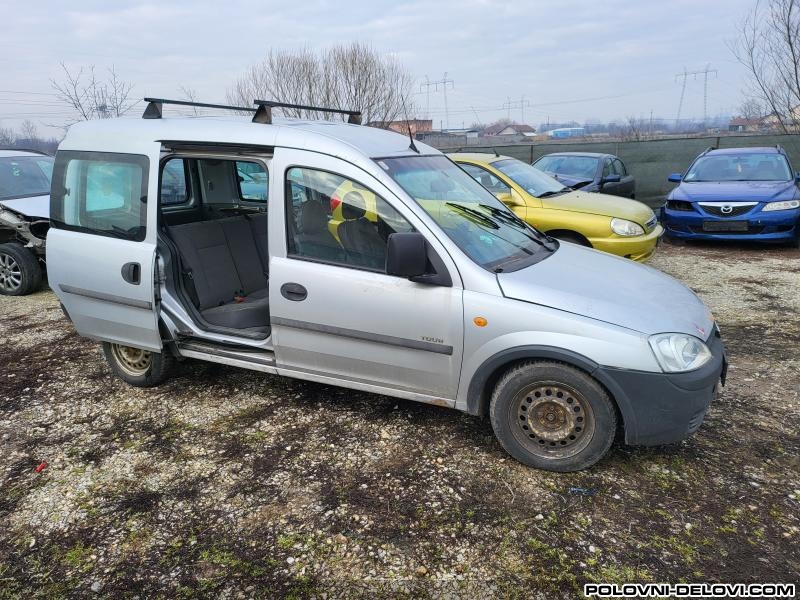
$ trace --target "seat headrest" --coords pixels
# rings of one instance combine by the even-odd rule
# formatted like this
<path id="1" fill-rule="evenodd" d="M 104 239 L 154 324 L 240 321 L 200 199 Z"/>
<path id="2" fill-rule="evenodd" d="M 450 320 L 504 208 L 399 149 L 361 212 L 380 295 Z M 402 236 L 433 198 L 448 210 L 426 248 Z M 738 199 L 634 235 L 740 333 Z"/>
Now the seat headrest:
<path id="1" fill-rule="evenodd" d="M 325 230 L 328 224 L 328 216 L 320 203 L 315 201 L 308 201 L 303 204 L 301 215 L 301 225 L 302 233 L 318 233 Z"/>
<path id="2" fill-rule="evenodd" d="M 342 203 L 342 215 L 345 220 L 355 220 L 364 217 L 366 213 L 366 203 L 363 197 L 359 192 L 351 191 L 344 195 Z"/>

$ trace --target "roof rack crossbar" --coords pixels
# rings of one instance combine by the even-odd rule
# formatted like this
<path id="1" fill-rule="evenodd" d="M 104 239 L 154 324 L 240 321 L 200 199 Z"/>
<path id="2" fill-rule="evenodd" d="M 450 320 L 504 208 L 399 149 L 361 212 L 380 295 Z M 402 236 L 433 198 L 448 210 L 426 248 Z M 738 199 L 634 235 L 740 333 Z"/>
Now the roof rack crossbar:
<path id="1" fill-rule="evenodd" d="M 230 110 L 254 112 L 256 109 L 249 107 L 244 107 L 181 100 L 176 100 L 146 97 L 144 99 L 148 104 L 142 116 L 145 119 L 158 119 L 162 118 L 163 108 L 163 104 L 173 105 Z"/>
<path id="2" fill-rule="evenodd" d="M 254 100 L 254 103 L 258 108 L 253 118 L 253 122 L 265 124 L 270 124 L 272 121 L 272 108 L 291 108 L 305 110 L 343 114 L 348 114 L 348 123 L 355 124 L 361 124 L 361 111 L 342 109 L 287 103 L 269 100 Z"/>

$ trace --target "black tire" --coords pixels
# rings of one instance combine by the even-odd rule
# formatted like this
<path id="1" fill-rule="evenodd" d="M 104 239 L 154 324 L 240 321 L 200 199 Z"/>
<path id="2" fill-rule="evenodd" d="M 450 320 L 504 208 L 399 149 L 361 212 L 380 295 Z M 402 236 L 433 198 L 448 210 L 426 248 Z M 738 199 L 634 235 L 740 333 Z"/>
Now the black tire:
<path id="1" fill-rule="evenodd" d="M 11 296 L 20 296 L 29 294 L 38 290 L 42 282 L 42 269 L 37 258 L 34 253 L 17 243 L 0 244 L 0 294 Z"/>
<path id="2" fill-rule="evenodd" d="M 556 232 L 547 234 L 559 240 L 568 242 L 587 247 L 592 247 L 590 243 L 586 239 L 582 237 L 578 234 L 571 232 Z"/>
<path id="3" fill-rule="evenodd" d="M 549 471 L 568 472 L 585 469 L 599 461 L 609 450 L 615 438 L 617 427 L 617 414 L 613 402 L 600 384 L 584 372 L 563 363 L 547 361 L 528 361 L 515 366 L 503 375 L 495 386 L 490 405 L 490 419 L 497 439 L 509 454 L 524 464 Z"/>
<path id="4" fill-rule="evenodd" d="M 112 372 L 128 384 L 137 387 L 154 387 L 166 380 L 170 375 L 174 365 L 175 359 L 166 347 L 161 353 L 149 352 L 113 343 L 103 342 L 102 347 L 103 354 Z"/>

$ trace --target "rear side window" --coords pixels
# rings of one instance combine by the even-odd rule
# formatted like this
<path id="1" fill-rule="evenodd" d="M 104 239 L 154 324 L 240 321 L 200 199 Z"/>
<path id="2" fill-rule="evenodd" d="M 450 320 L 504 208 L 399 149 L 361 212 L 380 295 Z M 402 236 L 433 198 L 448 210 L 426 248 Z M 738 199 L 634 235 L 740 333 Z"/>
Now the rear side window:
<path id="1" fill-rule="evenodd" d="M 110 153 L 74 152 L 65 151 L 58 153 L 54 169 L 51 199 L 51 224 L 57 228 L 138 241 L 145 238 L 148 171 L 148 160 L 146 156 Z"/>

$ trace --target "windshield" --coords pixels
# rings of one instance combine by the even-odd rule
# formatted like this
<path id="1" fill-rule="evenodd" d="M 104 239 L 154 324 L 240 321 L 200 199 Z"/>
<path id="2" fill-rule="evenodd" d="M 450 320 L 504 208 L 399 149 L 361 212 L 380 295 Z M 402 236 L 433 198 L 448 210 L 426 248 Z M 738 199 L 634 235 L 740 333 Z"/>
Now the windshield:
<path id="1" fill-rule="evenodd" d="M 53 158 L 46 156 L 20 156 L 16 157 L 0 157 L 0 200 L 22 197 L 45 195 L 50 193 L 50 180 L 52 172 Z"/>
<path id="2" fill-rule="evenodd" d="M 564 175 L 576 178 L 593 180 L 598 168 L 598 158 L 585 156 L 574 156 L 552 155 L 543 157 L 536 161 L 533 166 L 542 171 Z"/>
<path id="3" fill-rule="evenodd" d="M 504 174 L 529 193 L 535 197 L 544 197 L 568 191 L 570 190 L 557 180 L 534 167 L 516 159 L 506 159 L 498 161 L 492 162 L 491 166 Z"/>
<path id="4" fill-rule="evenodd" d="M 456 245 L 475 262 L 485 268 L 496 272 L 517 270 L 549 256 L 557 247 L 557 243 L 527 225 L 463 170 L 445 156 L 421 156 L 380 159 L 376 162 L 430 215 Z"/>
<path id="5" fill-rule="evenodd" d="M 751 153 L 745 153 L 710 155 L 699 158 L 690 168 L 683 179 L 688 182 L 758 181 L 788 181 L 793 179 L 787 160 L 782 154 Z"/>

